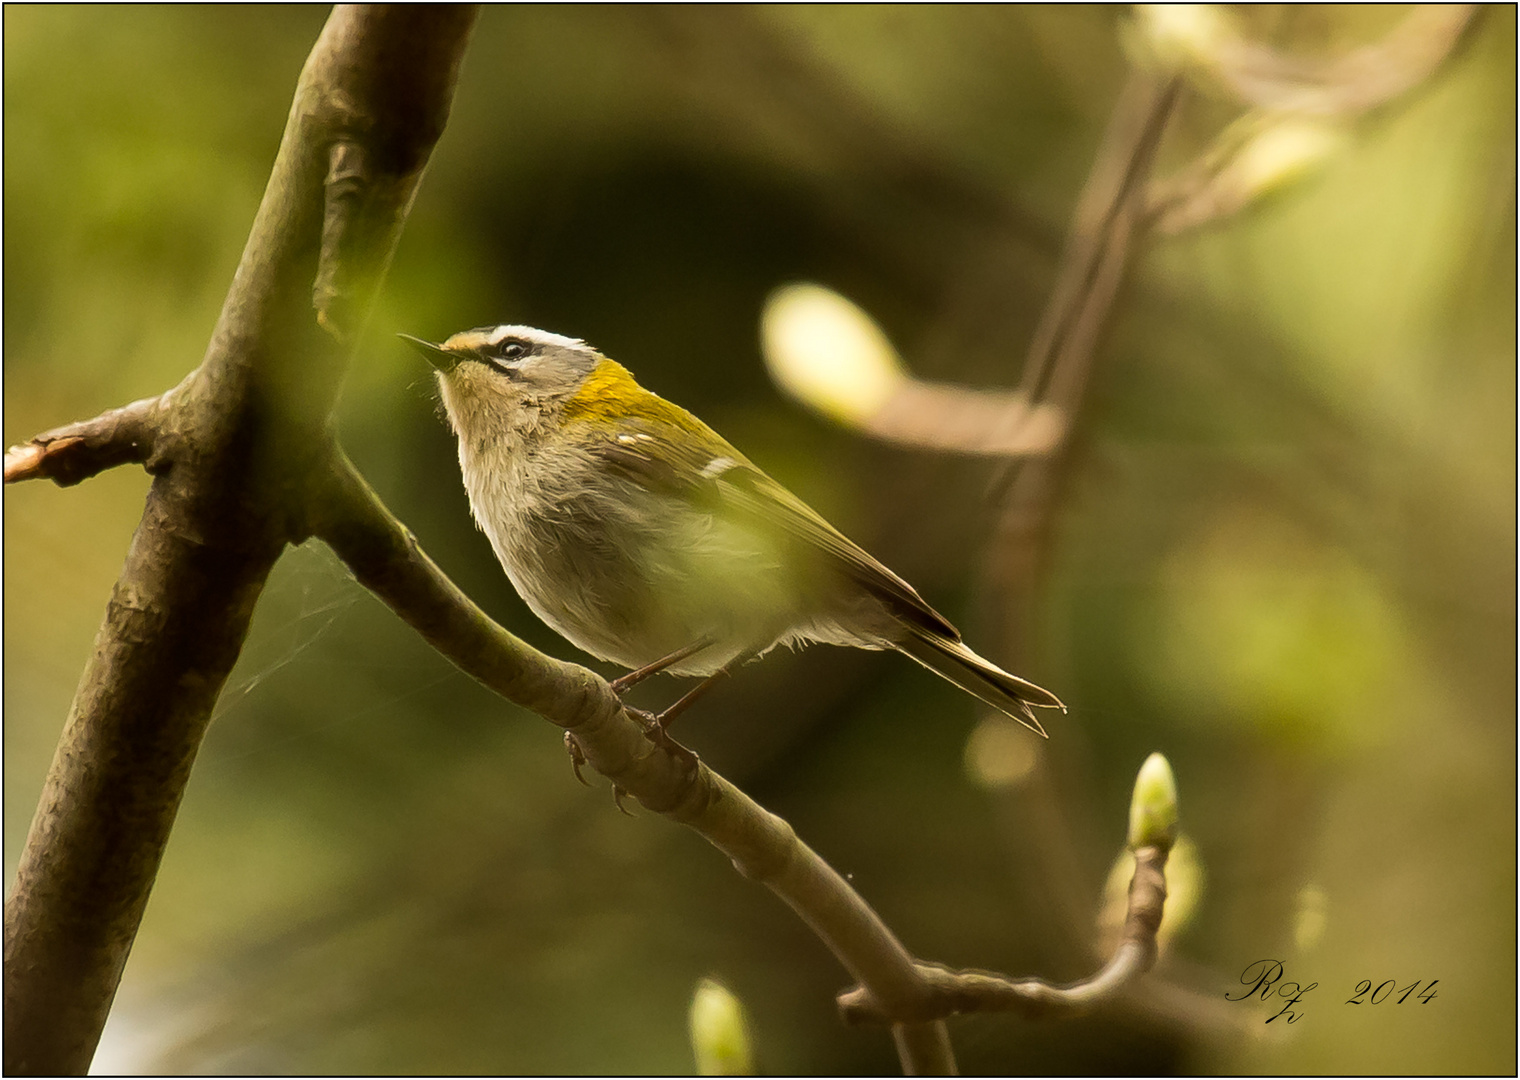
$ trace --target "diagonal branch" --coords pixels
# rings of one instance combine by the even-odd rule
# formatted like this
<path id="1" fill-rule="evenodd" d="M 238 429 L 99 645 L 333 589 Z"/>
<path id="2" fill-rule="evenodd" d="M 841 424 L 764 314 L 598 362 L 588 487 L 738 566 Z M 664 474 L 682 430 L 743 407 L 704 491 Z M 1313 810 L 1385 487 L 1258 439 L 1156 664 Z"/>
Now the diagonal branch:
<path id="1" fill-rule="evenodd" d="M 1107 319 L 1135 223 L 1134 206 L 1141 194 L 1179 93 L 1180 81 L 1175 76 L 1161 80 L 1135 71 L 1123 89 L 1077 205 L 1056 281 L 1031 342 L 1020 385 L 1033 398 L 1070 408 L 1075 405 L 1098 335 Z"/>
<path id="2" fill-rule="evenodd" d="M 144 460 L 157 474 L 68 717 L 4 910 L 4 1070 L 10 1074 L 80 1074 L 88 1069 L 137 931 L 209 716 L 241 647 L 265 579 L 288 542 L 304 536 L 303 510 L 288 495 L 303 488 L 310 466 L 330 452 L 330 417 L 348 357 L 313 315 L 313 284 L 324 268 L 353 324 L 362 323 L 432 146 L 443 129 L 474 9 L 348 6 L 333 11 L 303 69 L 277 159 L 202 365 L 169 394 L 42 436 L 6 457 L 6 481 L 44 475 L 68 484 L 114 464 Z M 369 174 L 342 211 L 328 213 L 329 147 L 340 137 L 359 138 L 371 146 Z M 354 215 L 363 216 L 362 243 L 322 243 L 324 226 Z M 341 274 L 324 265 L 334 258 L 364 261 Z"/>
<path id="3" fill-rule="evenodd" d="M 897 1016 L 910 1021 L 924 1012 L 929 989 L 912 957 L 860 895 L 793 832 L 792 828 L 700 762 L 694 771 L 685 759 L 658 744 L 626 713 L 606 682 L 587 669 L 542 655 L 494 623 L 445 576 L 341 454 L 312 489 L 311 504 L 322 509 L 314 524 L 316 535 L 329 544 L 360 581 L 454 664 L 505 698 L 530 709 L 574 735 L 588 763 L 648 808 L 692 828 L 729 857 L 741 874 L 763 884 L 789 905 L 820 937 L 851 975 Z M 898 1023 L 894 1033 L 900 1049 L 926 1073 L 953 1070 L 947 1038 L 938 1024 Z"/>
<path id="4" fill-rule="evenodd" d="M 147 898 L 211 708 L 237 655 L 265 577 L 287 543 L 315 532 L 329 542 L 359 578 L 464 670 L 572 732 L 589 762 L 647 806 L 695 829 L 798 912 L 859 982 L 898 1012 L 911 1013 L 925 989 L 912 958 L 865 902 L 784 823 L 707 769 L 652 743 L 593 672 L 539 655 L 490 621 L 444 576 L 375 497 L 332 442 L 328 421 L 345 359 L 333 344 L 352 342 L 373 295 L 433 141 L 440 133 L 473 11 L 340 7 L 307 62 L 270 184 L 206 359 L 172 394 L 41 436 L 12 455 L 8 479 L 50 476 L 74 480 L 131 460 L 159 469 L 148 506 L 66 728 L 6 911 L 6 1067 L 8 1072 L 82 1072 L 88 1066 Z M 900 1055 L 913 1072 L 950 1072 L 955 1068 L 943 1024 L 895 1024 Z"/>
<path id="5" fill-rule="evenodd" d="M 6 1072 L 79 1072 L 87 1068 L 150 891 L 210 711 L 239 651 L 265 577 L 288 543 L 315 533 L 331 546 L 364 584 L 462 670 L 573 734 L 587 761 L 647 807 L 693 828 L 799 913 L 858 982 L 869 1008 L 892 1022 L 901 1059 L 912 1073 L 955 1070 L 942 1016 L 996 1001 L 1080 1003 L 1110 993 L 1149 964 L 1154 948 L 1136 936 L 1086 988 L 1061 989 L 918 964 L 863 899 L 790 829 L 704 765 L 651 740 L 596 674 L 536 652 L 492 622 L 433 564 L 337 449 L 329 427 L 338 384 L 447 111 L 473 10 L 347 7 L 334 11 L 303 72 L 275 168 L 205 361 L 171 392 L 40 436 L 7 455 L 6 481 L 42 477 L 70 484 L 118 463 L 143 462 L 156 474 L 148 504 L 74 703 L 5 912 Z M 1097 332 L 1122 274 L 1134 218 L 1131 198 L 1146 170 L 1174 94 L 1171 86 L 1150 88 L 1128 164 L 1094 200 L 1104 243 L 1081 255 L 1072 319 L 1055 327 L 1048 347 L 1057 360 L 1047 393 L 1063 405 L 1076 403 Z"/>

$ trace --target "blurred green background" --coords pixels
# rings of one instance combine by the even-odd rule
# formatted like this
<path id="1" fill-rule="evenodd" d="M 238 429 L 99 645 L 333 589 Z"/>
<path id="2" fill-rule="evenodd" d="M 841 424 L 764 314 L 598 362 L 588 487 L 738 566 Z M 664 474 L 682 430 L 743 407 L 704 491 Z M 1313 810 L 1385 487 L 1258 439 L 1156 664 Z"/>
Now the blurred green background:
<path id="1" fill-rule="evenodd" d="M 1102 884 L 1122 843 L 1133 772 L 1152 749 L 1170 756 L 1206 885 L 1159 973 L 1169 990 L 1074 1021 L 959 1019 L 950 1026 L 964 1072 L 1511 1072 L 1516 1068 L 1515 12 L 1488 8 L 1434 79 L 1359 123 L 1319 172 L 1215 228 L 1143 247 L 1099 357 L 1019 672 L 1060 693 L 1072 711 L 1051 725 L 1040 771 L 988 771 L 976 704 L 899 657 L 822 648 L 749 667 L 682 722 L 686 740 L 845 872 L 911 949 L 926 959 L 1070 981 L 1091 970 Z M 583 660 L 519 603 L 471 520 L 429 379 L 392 331 L 438 338 L 464 326 L 519 321 L 586 338 L 714 426 L 905 577 L 997 658 L 987 552 L 1006 467 L 873 445 L 811 416 L 773 389 L 760 362 L 757 321 L 768 291 L 797 278 L 827 282 L 873 312 L 919 375 L 1010 386 L 1049 288 L 1066 223 L 1126 69 L 1119 8 L 511 6 L 485 10 L 465 62 L 458 95 L 340 410 L 343 439 L 356 463 L 437 560 L 488 612 L 544 650 Z M 685 1012 L 698 977 L 717 974 L 746 1002 L 766 1072 L 894 1072 L 886 1033 L 841 1027 L 831 1001 L 848 977 L 788 910 L 690 832 L 574 783 L 557 731 L 457 674 L 312 542 L 280 562 L 210 730 L 95 1065 L 99 1072 L 662 1073 L 690 1071 Z M 4 8 L 4 435 L 7 442 L 168 387 L 200 359 L 272 162 L 299 68 L 326 15 L 321 7 L 9 7 Z M 118 469 L 71 491 L 30 483 L 4 493 L 5 860 L 10 883 L 59 729 L 148 486 L 140 470 Z M 1251 31 L 1281 46 L 1327 55 L 1377 37 L 1401 11 L 1253 10 Z M 1268 956 L 1315 989 L 1288 1031 L 1262 1003 L 1225 1003 L 1246 965 Z M 1162 167 L 1186 161 L 1233 113 L 1197 93 L 1186 100 Z M 1430 1004 L 1344 1005 L 1359 982 L 1440 980 Z M 645 704 L 674 698 L 677 683 L 657 679 Z"/>

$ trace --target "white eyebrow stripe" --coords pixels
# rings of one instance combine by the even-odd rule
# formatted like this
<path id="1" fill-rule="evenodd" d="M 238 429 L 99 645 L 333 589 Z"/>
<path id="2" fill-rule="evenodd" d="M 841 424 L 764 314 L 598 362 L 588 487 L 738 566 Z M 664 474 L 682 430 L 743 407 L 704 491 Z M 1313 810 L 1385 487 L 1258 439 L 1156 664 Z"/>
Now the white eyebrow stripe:
<path id="1" fill-rule="evenodd" d="M 582 340 L 523 325 L 504 324 L 491 331 L 488 338 L 489 344 L 495 345 L 510 337 L 517 337 L 534 342 L 574 349 L 587 349 L 586 343 Z"/>

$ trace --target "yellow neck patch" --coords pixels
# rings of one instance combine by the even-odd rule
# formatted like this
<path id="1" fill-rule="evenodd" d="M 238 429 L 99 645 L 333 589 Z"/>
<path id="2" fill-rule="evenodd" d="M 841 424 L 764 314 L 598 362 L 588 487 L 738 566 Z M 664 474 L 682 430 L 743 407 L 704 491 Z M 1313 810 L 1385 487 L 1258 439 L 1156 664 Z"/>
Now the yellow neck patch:
<path id="1" fill-rule="evenodd" d="M 710 428 L 686 410 L 643 388 L 626 368 L 610 359 L 602 358 L 575 394 L 565 402 L 562 415 L 565 423 L 578 422 L 596 425 L 612 424 L 630 418 L 671 426 L 704 440 L 717 439 L 720 445 L 726 445 Z"/>

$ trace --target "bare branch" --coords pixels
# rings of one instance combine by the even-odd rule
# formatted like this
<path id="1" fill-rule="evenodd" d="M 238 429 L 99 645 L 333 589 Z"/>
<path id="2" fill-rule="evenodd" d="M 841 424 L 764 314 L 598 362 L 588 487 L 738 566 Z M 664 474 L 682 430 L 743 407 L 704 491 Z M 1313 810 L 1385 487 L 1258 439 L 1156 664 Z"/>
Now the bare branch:
<path id="1" fill-rule="evenodd" d="M 1178 78 L 1158 81 L 1147 74 L 1132 73 L 1115 106 L 1114 112 L 1077 205 L 1057 279 L 1030 346 L 1020 386 L 1032 398 L 1070 407 L 1070 397 L 1086 380 L 1070 369 L 1089 367 L 1092 349 L 1108 313 L 1134 225 L 1133 205 L 1143 190 L 1156 152 L 1180 90 Z M 1066 393 L 1043 393 L 1053 378 Z M 1119 247 L 1118 270 L 1113 267 L 1115 246 Z M 1058 367 L 1064 369 L 1058 379 L 1052 372 Z"/>
<path id="2" fill-rule="evenodd" d="M 1078 414 L 1098 343 L 1124 274 L 1155 154 L 1180 94 L 1180 79 L 1160 80 L 1135 71 L 1122 92 L 1078 203 L 1056 282 L 1030 347 L 1021 381 L 1023 392 L 1062 408 L 1069 418 Z M 1005 653 L 1018 656 L 1017 627 L 1025 596 L 1034 588 L 1047 525 L 1064 456 L 1065 442 L 1050 453 L 1023 462 L 1001 508 L 997 532 L 988 547 L 987 564 L 991 583 L 1003 593 L 1001 605 L 1009 614 Z"/>
<path id="3" fill-rule="evenodd" d="M 1130 76 L 1118 100 L 1075 211 L 1057 279 L 1028 352 L 1021 383 L 1024 391 L 1060 407 L 1075 425 L 1099 341 L 1123 279 L 1152 162 L 1181 92 L 1177 79 L 1161 81 L 1138 71 Z M 997 529 L 987 545 L 984 570 L 1002 637 L 997 654 L 1017 665 L 1025 649 L 1026 627 L 1040 579 L 1051 520 L 1068 454 L 1064 443 L 1050 453 L 1016 463 L 1017 472 L 998 510 Z M 1041 754 L 1027 788 L 1030 810 L 1043 824 L 1038 849 L 1042 878 L 1053 892 L 1046 909 L 1056 914 L 1080 910 L 1084 904 L 1079 877 L 1070 865 L 1069 851 L 1075 847 L 1050 764 Z M 1089 941 L 1069 919 L 1052 919 L 1043 932 L 1085 961 L 1091 955 Z M 1046 754 L 1063 752 L 1053 745 Z"/>
<path id="4" fill-rule="evenodd" d="M 1092 354 L 1122 276 L 1152 160 L 1178 94 L 1180 79 L 1134 74 L 1121 97 L 1080 199 L 1054 288 L 1031 342 L 1019 390 L 993 390 L 922 381 L 908 376 L 885 337 L 863 311 L 815 286 L 791 286 L 774 296 L 766 316 L 766 350 L 773 376 L 796 397 L 857 430 L 890 443 L 932 450 L 1027 458 L 1057 453 L 1069 435 L 1072 403 L 1080 396 Z M 845 340 L 852 345 L 848 362 L 836 356 Z"/>
<path id="5" fill-rule="evenodd" d="M 6 1065 L 9 1072 L 81 1072 L 87 1067 L 134 935 L 210 710 L 239 649 L 265 576 L 287 543 L 316 530 L 347 561 L 358 577 L 464 670 L 571 731 L 590 764 L 651 809 L 690 825 L 798 912 L 861 984 L 902 1012 L 925 992 L 910 956 L 865 902 L 782 822 L 705 768 L 653 742 L 593 672 L 537 654 L 490 621 L 424 555 L 333 446 L 326 422 L 344 363 L 315 325 L 345 341 L 361 320 L 443 115 L 472 14 L 425 9 L 339 8 L 306 65 L 270 185 L 206 360 L 157 422 L 154 453 L 165 461 L 57 755 L 6 914 Z M 955 1066 L 942 1025 L 898 1024 L 897 1042 L 911 1072 L 951 1072 Z M 395 130 L 397 110 L 419 121 L 409 130 Z M 36 453 L 26 452 L 16 468 L 37 471 Z M 387 111 L 399 94 L 412 108 Z"/>
<path id="6" fill-rule="evenodd" d="M 4 463 L 4 483 L 10 483 L 41 478 L 50 479 L 60 486 L 71 486 L 116 465 L 148 462 L 153 454 L 161 411 L 172 392 L 158 397 L 143 399 L 109 411 L 89 420 L 78 422 L 45 432 L 7 450 Z"/>
<path id="7" fill-rule="evenodd" d="M 1038 979 L 1014 979 L 992 972 L 950 969 L 939 965 L 919 964 L 918 971 L 931 992 L 927 1012 L 914 1014 L 912 1019 L 939 1018 L 974 1012 L 1014 1012 L 1026 1016 L 1075 1015 L 1116 996 L 1124 987 L 1153 967 L 1157 953 L 1156 936 L 1163 914 L 1166 892 L 1164 869 L 1168 851 L 1161 847 L 1145 847 L 1135 851 L 1136 869 L 1130 885 L 1128 910 L 1122 940 L 1109 962 L 1091 978 L 1068 987 L 1058 987 Z M 904 1014 L 891 1011 L 862 986 L 839 995 L 840 1014 L 850 1023 L 901 1020 Z"/>
<path id="8" fill-rule="evenodd" d="M 895 1044 L 905 1076 L 958 1075 L 958 1070 L 946 1027 L 941 1021 L 926 1023 L 895 1023 L 892 1029 Z"/>
<path id="9" fill-rule="evenodd" d="M 1355 114 L 1383 105 L 1428 78 L 1452 50 L 1477 11 L 1477 5 L 1461 4 L 1419 4 L 1381 42 L 1356 49 L 1330 61 L 1317 61 L 1293 56 L 1231 34 L 1223 34 L 1212 57 L 1201 58 L 1208 70 L 1245 103 L 1268 110 L 1327 116 Z"/>
<path id="10" fill-rule="evenodd" d="M 1253 107 L 1223 131 L 1203 153 L 1165 178 L 1153 182 L 1144 214 L 1152 231 L 1169 236 L 1213 223 L 1243 210 L 1268 191 L 1297 176 L 1327 157 L 1342 141 L 1341 129 L 1358 115 L 1393 100 L 1431 77 L 1450 55 L 1477 11 L 1474 5 L 1425 5 L 1416 8 L 1381 42 L 1329 62 L 1300 59 L 1243 40 L 1222 21 L 1202 41 L 1215 41 L 1212 49 L 1197 43 L 1193 57 L 1196 65 Z"/>
<path id="11" fill-rule="evenodd" d="M 348 344 L 360 329 L 444 118 L 473 11 L 346 6 L 335 11 L 305 67 L 273 174 L 204 363 L 176 391 L 38 437 L 7 455 L 6 481 L 44 476 L 69 484 L 120 462 L 144 461 L 158 476 L 75 701 L 6 909 L 6 1069 L 10 1072 L 80 1072 L 87 1068 L 129 950 L 212 706 L 237 655 L 266 575 L 287 544 L 314 532 L 328 542 L 361 581 L 455 664 L 497 692 L 565 728 L 590 764 L 649 808 L 696 830 L 796 911 L 861 985 L 841 1007 L 888 1020 L 908 1072 L 954 1072 L 943 1016 L 980 1009 L 1075 1010 L 1112 994 L 1151 965 L 1165 888 L 1159 848 L 1138 851 L 1124 942 L 1097 977 L 1070 988 L 918 964 L 864 900 L 789 828 L 702 764 L 649 737 L 596 674 L 537 653 L 490 620 L 427 557 L 336 448 L 328 426 Z M 1082 203 L 1063 275 L 1026 373 L 1026 393 L 989 395 L 926 384 L 887 415 L 899 437 L 935 438 L 905 412 L 935 401 L 942 417 L 958 412 L 978 452 L 1031 453 L 1061 448 L 1129 254 L 1138 196 L 1177 89 L 1140 80 L 1124 100 Z M 1031 409 L 1037 393 L 1060 406 Z"/>
<path id="12" fill-rule="evenodd" d="M 927 990 L 912 958 L 867 903 L 782 821 L 700 762 L 694 771 L 686 759 L 650 739 L 642 726 L 628 716 L 606 682 L 587 669 L 542 655 L 494 623 L 445 576 L 351 466 L 339 455 L 312 493 L 313 504 L 323 508 L 314 528 L 365 585 L 454 664 L 505 698 L 532 710 L 573 735 L 587 762 L 647 808 L 692 828 L 727 855 L 742 874 L 769 887 L 813 929 L 850 973 L 898 1015 L 910 1017 L 920 1012 Z M 944 1036 L 911 1030 L 903 1034 L 924 1072 L 946 1072 L 946 1057 L 929 1052 Z"/>
<path id="13" fill-rule="evenodd" d="M 122 461 L 143 459 L 160 467 L 68 717 L 5 909 L 4 1068 L 8 1074 L 83 1074 L 88 1068 L 146 904 L 207 721 L 242 643 L 267 574 L 289 541 L 303 536 L 302 508 L 290 505 L 289 492 L 304 489 L 311 465 L 330 452 L 329 420 L 347 358 L 319 328 L 311 307 L 323 232 L 326 161 L 335 130 L 356 134 L 372 146 L 378 207 L 366 209 L 369 243 L 337 252 L 373 262 L 337 279 L 357 282 L 348 295 L 356 321 L 362 321 L 428 154 L 445 122 L 461 54 L 474 18 L 473 9 L 377 7 L 335 9 L 304 67 L 276 163 L 204 361 L 171 395 L 129 407 L 89 436 L 67 428 L 33 442 L 7 462 L 6 479 L 38 474 L 73 480 Z"/>
<path id="14" fill-rule="evenodd" d="M 929 382 L 911 376 L 883 331 L 867 313 L 831 289 L 811 283 L 793 283 L 771 293 L 762 320 L 762 342 L 766 363 L 775 382 L 805 405 L 857 431 L 900 445 L 945 451 L 1002 456 L 1023 456 L 1046 452 L 1063 439 L 1066 419 L 1058 408 L 1034 405 L 1024 392 Z"/>
<path id="15" fill-rule="evenodd" d="M 860 424 L 862 432 L 896 445 L 931 450 L 1006 457 L 1033 456 L 1048 452 L 1064 440 L 1068 423 L 1062 409 L 1047 405 L 1032 405 L 1020 391 L 985 389 L 916 380 L 907 381 L 875 413 Z"/>

